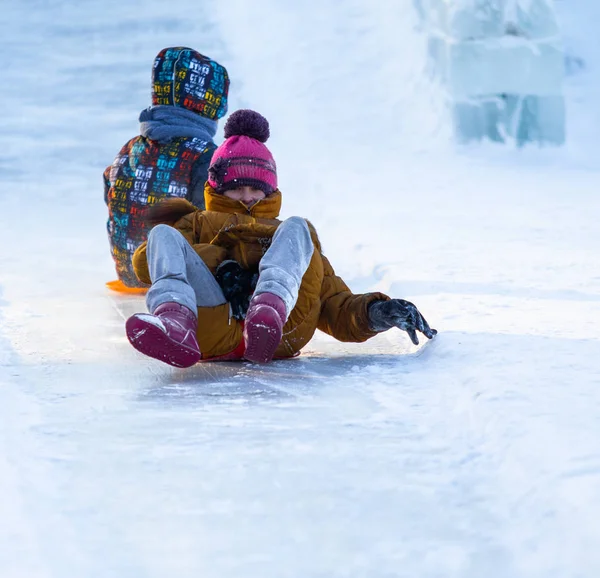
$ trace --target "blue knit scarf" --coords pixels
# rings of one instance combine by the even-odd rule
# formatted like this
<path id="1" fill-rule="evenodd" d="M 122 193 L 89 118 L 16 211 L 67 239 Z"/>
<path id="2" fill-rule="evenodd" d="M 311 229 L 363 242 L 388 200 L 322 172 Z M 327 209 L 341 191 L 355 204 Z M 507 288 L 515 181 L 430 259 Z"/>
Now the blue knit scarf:
<path id="1" fill-rule="evenodd" d="M 166 144 L 176 137 L 193 137 L 208 141 L 212 141 L 217 131 L 217 122 L 192 111 L 179 107 L 163 105 L 156 105 L 143 110 L 139 116 L 141 136 Z"/>

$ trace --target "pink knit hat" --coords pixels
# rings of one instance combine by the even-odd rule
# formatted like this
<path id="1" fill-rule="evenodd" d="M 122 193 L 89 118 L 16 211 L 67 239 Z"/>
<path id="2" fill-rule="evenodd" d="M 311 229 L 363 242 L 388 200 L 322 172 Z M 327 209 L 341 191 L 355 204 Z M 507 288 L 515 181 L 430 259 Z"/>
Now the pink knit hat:
<path id="1" fill-rule="evenodd" d="M 277 189 L 277 183 L 276 164 L 270 151 L 263 143 L 267 141 L 270 135 L 268 120 L 254 110 L 240 109 L 231 114 L 224 127 L 224 135 L 226 139 L 214 152 L 208 172 L 208 183 L 219 193 L 242 186 L 250 186 L 261 190 L 267 195 Z"/>

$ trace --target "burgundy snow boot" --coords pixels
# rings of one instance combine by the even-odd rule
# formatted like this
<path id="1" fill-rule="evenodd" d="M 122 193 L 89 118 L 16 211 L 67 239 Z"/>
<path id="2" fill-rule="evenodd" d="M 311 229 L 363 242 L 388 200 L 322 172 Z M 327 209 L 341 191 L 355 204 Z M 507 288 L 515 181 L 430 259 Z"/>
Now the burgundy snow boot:
<path id="1" fill-rule="evenodd" d="M 286 320 L 286 309 L 283 300 L 279 297 L 271 293 L 261 293 L 252 298 L 246 315 L 243 333 L 245 345 L 244 359 L 256 363 L 270 362 L 282 338 L 282 330 Z"/>
<path id="2" fill-rule="evenodd" d="M 196 339 L 197 319 L 193 312 L 186 307 L 174 302 L 168 302 L 158 306 L 153 314 L 139 313 L 132 316 L 126 321 L 126 334 L 133 347 L 142 353 L 176 367 L 185 368 L 189 367 L 201 360 L 201 353 Z"/>

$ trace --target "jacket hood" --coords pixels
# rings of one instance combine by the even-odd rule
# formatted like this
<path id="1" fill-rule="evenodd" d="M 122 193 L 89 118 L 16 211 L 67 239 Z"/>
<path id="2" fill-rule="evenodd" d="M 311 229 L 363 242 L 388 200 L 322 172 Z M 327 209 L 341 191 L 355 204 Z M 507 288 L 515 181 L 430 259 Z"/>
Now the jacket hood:
<path id="1" fill-rule="evenodd" d="M 213 120 L 221 118 L 226 114 L 229 85 L 229 77 L 227 71 L 222 65 L 190 48 L 182 47 L 170 47 L 162 50 L 155 58 L 152 75 L 152 102 L 153 106 L 162 105 L 181 107 Z"/>
<path id="2" fill-rule="evenodd" d="M 218 193 L 207 182 L 204 191 L 206 210 L 225 213 L 240 214 L 250 215 L 255 218 L 272 219 L 276 219 L 279 215 L 281 209 L 282 195 L 280 191 L 276 190 L 254 205 L 249 209 L 241 202 L 230 198 Z"/>

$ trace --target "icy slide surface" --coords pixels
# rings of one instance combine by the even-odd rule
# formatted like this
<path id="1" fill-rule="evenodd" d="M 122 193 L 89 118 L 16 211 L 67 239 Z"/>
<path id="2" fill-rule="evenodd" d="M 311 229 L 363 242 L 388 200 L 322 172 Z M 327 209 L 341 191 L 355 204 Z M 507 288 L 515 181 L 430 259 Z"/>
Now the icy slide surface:
<path id="1" fill-rule="evenodd" d="M 600 574 L 600 297 L 597 136 L 597 46 L 584 26 L 591 3 L 575 2 L 565 23 L 570 49 L 586 61 L 581 73 L 566 80 L 569 142 L 564 149 L 515 151 L 497 147 L 453 149 L 442 101 L 423 73 L 426 48 L 414 30 L 412 2 L 242 2 L 51 2 L 11 0 L 4 5 L 0 44 L 4 58 L 0 174 L 0 571 L 2 578 L 108 577 L 469 577 L 594 577 Z M 102 286 L 113 274 L 105 237 L 100 173 L 125 141 L 137 132 L 137 113 L 148 104 L 150 63 L 161 47 L 189 44 L 224 62 L 233 78 L 231 108 L 254 107 L 270 119 L 286 215 L 308 216 L 319 230 L 327 255 L 355 291 L 382 290 L 414 301 L 441 334 L 424 348 L 414 348 L 400 332 L 388 332 L 364 345 L 343 345 L 319 335 L 299 359 L 260 367 L 244 364 L 206 365 L 182 372 L 140 357 L 124 340 L 123 317 L 144 307 L 140 299 L 111 299 Z"/>

